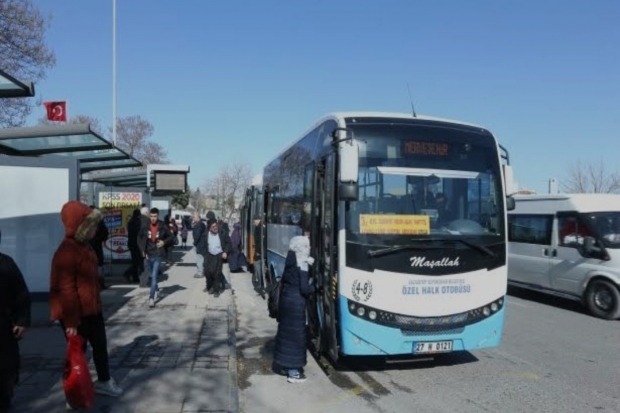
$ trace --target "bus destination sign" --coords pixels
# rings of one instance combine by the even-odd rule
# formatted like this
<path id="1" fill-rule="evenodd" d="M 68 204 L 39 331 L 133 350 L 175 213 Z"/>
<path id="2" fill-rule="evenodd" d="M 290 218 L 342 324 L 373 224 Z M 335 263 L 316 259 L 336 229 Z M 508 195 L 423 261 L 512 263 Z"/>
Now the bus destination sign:
<path id="1" fill-rule="evenodd" d="M 406 156 L 439 156 L 437 157 L 449 156 L 449 146 L 447 143 L 435 142 L 411 141 L 403 141 L 403 154 Z"/>

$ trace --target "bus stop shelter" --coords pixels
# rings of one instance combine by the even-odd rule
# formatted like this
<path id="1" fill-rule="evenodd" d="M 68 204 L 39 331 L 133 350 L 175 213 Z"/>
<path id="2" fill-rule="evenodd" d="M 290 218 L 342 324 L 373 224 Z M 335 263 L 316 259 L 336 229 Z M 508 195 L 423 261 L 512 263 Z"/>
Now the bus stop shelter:
<path id="1" fill-rule="evenodd" d="M 179 194 L 185 192 L 187 188 L 187 177 L 191 168 L 187 165 L 159 164 L 150 164 L 143 168 L 130 170 L 116 171 L 111 171 L 103 173 L 91 174 L 87 176 L 83 176 L 83 182 L 90 182 L 99 184 L 110 187 L 123 187 L 146 188 L 149 193 L 153 196 L 170 196 Z"/>
<path id="2" fill-rule="evenodd" d="M 47 295 L 49 291 L 49 271 L 53 254 L 64 236 L 64 230 L 59 213 L 64 203 L 70 200 L 79 200 L 82 174 L 119 168 L 141 167 L 140 162 L 102 137 L 87 124 L 55 124 L 29 127 L 0 129 L 0 191 L 2 198 L 0 213 L 0 228 L 2 232 L 1 251 L 13 257 L 23 272 L 30 291 L 35 298 L 37 294 Z"/>
<path id="3" fill-rule="evenodd" d="M 4 71 L 0 70 L 0 98 L 32 97 L 35 95 L 34 84 L 31 82 L 26 82 L 20 81 L 10 75 Z"/>
<path id="4" fill-rule="evenodd" d="M 22 157 L 47 157 L 52 156 L 77 161 L 80 175 L 88 172 L 111 169 L 138 167 L 142 165 L 140 161 L 118 148 L 101 136 L 97 132 L 92 130 L 89 124 L 56 124 L 27 127 L 0 129 L 0 154 Z"/>

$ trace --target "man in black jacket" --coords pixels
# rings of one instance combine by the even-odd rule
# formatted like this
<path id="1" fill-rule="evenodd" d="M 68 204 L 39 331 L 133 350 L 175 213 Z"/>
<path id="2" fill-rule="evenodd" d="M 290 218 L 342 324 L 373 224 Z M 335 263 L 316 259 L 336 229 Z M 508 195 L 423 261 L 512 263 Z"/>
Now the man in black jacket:
<path id="1" fill-rule="evenodd" d="M 205 252 L 204 257 L 204 272 L 206 279 L 206 289 L 204 290 L 218 298 L 223 288 L 223 262 L 231 251 L 231 242 L 230 238 L 224 231 L 220 230 L 215 219 L 209 219 L 207 222 L 207 233 L 200 239 L 203 244 Z"/>
<path id="2" fill-rule="evenodd" d="M 167 225 L 163 221 L 159 220 L 159 210 L 156 208 L 151 208 L 149 217 L 150 221 L 147 227 L 141 227 L 140 233 L 138 239 L 139 246 L 144 257 L 146 257 L 146 262 L 151 278 L 151 285 L 149 299 L 149 307 L 154 307 L 157 296 L 158 287 L 157 280 L 162 260 L 165 255 L 165 251 L 164 247 L 173 245 L 173 237 Z"/>
<path id="3" fill-rule="evenodd" d="M 95 235 L 91 240 L 90 243 L 96 254 L 98 263 L 98 268 L 100 284 L 102 289 L 106 288 L 105 284 L 104 273 L 104 258 L 103 247 L 105 242 L 109 236 L 109 231 L 103 219 L 99 221 L 99 223 Z M 89 206 L 94 210 L 98 208 L 94 205 Z"/>
<path id="4" fill-rule="evenodd" d="M 194 213 L 193 216 L 192 226 L 193 244 L 195 248 L 196 256 L 196 262 L 197 272 L 194 276 L 194 278 L 202 278 L 204 275 L 204 256 L 206 252 L 206 242 L 200 242 L 206 231 L 206 225 L 201 219 L 199 213 Z"/>
<path id="5" fill-rule="evenodd" d="M 18 378 L 20 359 L 18 342 L 23 336 L 31 321 L 31 303 L 28 289 L 21 272 L 11 257 L 0 253 L 0 412 L 4 412 L 9 407 Z"/>
<path id="6" fill-rule="evenodd" d="M 130 252 L 132 264 L 130 268 L 126 271 L 124 275 L 127 281 L 139 282 L 138 278 L 144 269 L 144 261 L 139 247 L 138 246 L 138 237 L 142 224 L 140 209 L 135 209 L 132 216 L 127 225 L 128 248 Z"/>

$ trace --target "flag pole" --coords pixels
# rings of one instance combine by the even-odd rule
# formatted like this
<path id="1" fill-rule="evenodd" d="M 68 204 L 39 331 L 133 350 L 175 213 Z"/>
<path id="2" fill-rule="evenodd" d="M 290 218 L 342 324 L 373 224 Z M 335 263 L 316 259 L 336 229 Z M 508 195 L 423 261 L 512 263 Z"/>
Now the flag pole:
<path id="1" fill-rule="evenodd" d="M 117 93 L 116 54 L 116 0 L 112 0 L 113 10 L 113 50 L 113 74 L 112 78 L 113 83 L 112 100 L 112 112 L 113 123 L 112 127 L 113 141 L 114 146 L 116 147 L 117 120 Z"/>

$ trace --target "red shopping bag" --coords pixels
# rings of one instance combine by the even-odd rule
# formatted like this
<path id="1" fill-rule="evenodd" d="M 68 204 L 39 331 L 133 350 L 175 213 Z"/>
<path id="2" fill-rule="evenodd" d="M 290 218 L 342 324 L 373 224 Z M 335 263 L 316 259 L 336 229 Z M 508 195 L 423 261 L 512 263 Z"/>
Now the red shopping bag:
<path id="1" fill-rule="evenodd" d="M 68 343 L 65 364 L 63 374 L 63 384 L 66 400 L 74 409 L 90 409 L 94 403 L 94 387 L 84 352 L 82 348 L 84 340 L 80 335 L 68 336 Z"/>

